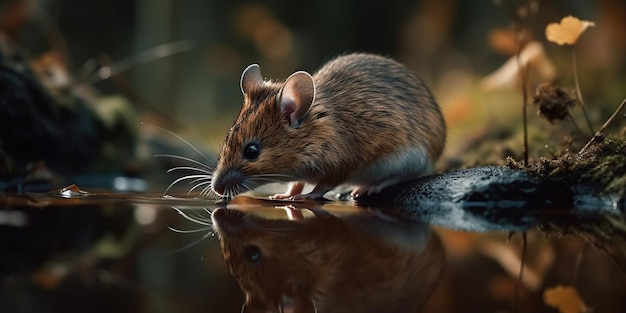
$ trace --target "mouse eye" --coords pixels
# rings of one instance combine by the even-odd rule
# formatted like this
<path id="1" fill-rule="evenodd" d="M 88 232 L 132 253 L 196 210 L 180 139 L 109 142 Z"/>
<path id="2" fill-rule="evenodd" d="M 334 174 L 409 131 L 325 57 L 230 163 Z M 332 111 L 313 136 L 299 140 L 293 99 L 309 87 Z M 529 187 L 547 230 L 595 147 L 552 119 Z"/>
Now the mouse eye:
<path id="1" fill-rule="evenodd" d="M 247 260 L 251 262 L 255 262 L 259 261 L 261 257 L 261 253 L 260 249 L 256 246 L 255 245 L 252 245 L 244 247 L 244 256 Z"/>
<path id="2" fill-rule="evenodd" d="M 243 155 L 244 159 L 251 160 L 257 159 L 260 153 L 260 147 L 258 143 L 249 143 L 244 147 L 243 151 Z"/>

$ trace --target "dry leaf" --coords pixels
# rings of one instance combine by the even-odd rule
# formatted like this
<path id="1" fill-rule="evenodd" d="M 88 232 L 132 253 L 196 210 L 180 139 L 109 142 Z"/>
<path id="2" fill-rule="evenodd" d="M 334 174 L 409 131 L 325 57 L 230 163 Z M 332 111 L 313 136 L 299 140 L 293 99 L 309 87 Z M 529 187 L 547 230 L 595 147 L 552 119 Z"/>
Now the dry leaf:
<path id="1" fill-rule="evenodd" d="M 528 31 L 524 29 L 520 31 L 509 28 L 496 28 L 489 32 L 487 40 L 489 47 L 498 53 L 504 55 L 510 56 L 516 54 L 520 48 L 520 44 L 522 41 L 525 42 L 531 41 L 532 35 Z"/>
<path id="2" fill-rule="evenodd" d="M 546 54 L 542 44 L 535 41 L 531 41 L 521 50 L 519 57 L 519 64 L 516 56 L 512 56 L 508 61 L 495 71 L 479 81 L 481 86 L 486 91 L 519 88 L 521 81 L 520 68 L 520 64 L 529 70 L 530 75 L 529 80 L 544 81 L 551 81 L 556 75 L 556 70 L 554 64 Z"/>
<path id="3" fill-rule="evenodd" d="M 577 291 L 574 287 L 570 286 L 559 286 L 551 288 L 545 290 L 543 295 L 546 305 L 557 308 L 561 313 L 575 313 L 588 312 L 588 308 L 580 297 Z"/>
<path id="4" fill-rule="evenodd" d="M 493 240 L 485 240 L 479 248 L 481 252 L 486 256 L 494 260 L 513 278 L 519 279 L 520 268 L 523 262 L 520 255 L 516 253 L 510 244 L 500 242 Z M 541 245 L 548 249 L 542 249 L 541 253 L 545 255 L 546 260 L 541 260 L 537 266 L 532 266 L 527 259 L 524 265 L 523 274 L 521 278 L 521 284 L 530 291 L 536 291 L 540 289 L 543 283 L 545 273 L 552 263 L 554 257 L 554 253 L 551 247 Z"/>
<path id="5" fill-rule="evenodd" d="M 589 27 L 595 26 L 595 23 L 593 22 L 581 20 L 577 18 L 570 15 L 561 19 L 560 23 L 551 23 L 547 25 L 546 30 L 546 36 L 548 40 L 554 43 L 561 45 L 567 44 L 568 45 L 574 45 L 577 41 L 580 35 Z"/>

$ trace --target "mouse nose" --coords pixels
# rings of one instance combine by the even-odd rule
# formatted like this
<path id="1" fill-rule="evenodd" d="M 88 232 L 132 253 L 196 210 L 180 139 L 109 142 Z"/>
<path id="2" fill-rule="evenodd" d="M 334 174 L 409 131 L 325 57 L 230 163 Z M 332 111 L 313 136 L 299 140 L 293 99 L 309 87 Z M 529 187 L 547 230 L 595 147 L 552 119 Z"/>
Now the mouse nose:
<path id="1" fill-rule="evenodd" d="M 223 195 L 225 190 L 225 186 L 221 185 L 218 185 L 214 183 L 215 184 L 212 184 L 213 191 L 219 195 Z"/>
<path id="2" fill-rule="evenodd" d="M 239 232 L 243 226 L 242 222 L 247 213 L 245 213 L 235 209 L 217 208 L 212 212 L 211 217 L 212 222 L 214 229 L 223 235 L 234 234 Z"/>
<path id="3" fill-rule="evenodd" d="M 225 214 L 226 214 L 225 211 L 227 209 L 221 208 L 217 208 L 213 210 L 211 214 L 211 217 L 215 219 L 219 219 L 224 218 Z"/>
<path id="4" fill-rule="evenodd" d="M 219 195 L 223 195 L 226 193 L 233 193 L 233 195 L 237 192 L 241 183 L 245 178 L 243 174 L 238 170 L 234 169 L 230 169 L 220 175 L 218 174 L 212 181 L 212 186 L 213 190 Z"/>

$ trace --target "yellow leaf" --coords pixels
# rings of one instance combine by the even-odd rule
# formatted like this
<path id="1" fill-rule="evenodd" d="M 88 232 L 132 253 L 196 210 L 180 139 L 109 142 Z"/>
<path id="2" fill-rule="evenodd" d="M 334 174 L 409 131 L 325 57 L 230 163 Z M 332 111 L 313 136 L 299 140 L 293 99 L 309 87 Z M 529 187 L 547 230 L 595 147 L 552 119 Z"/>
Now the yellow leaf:
<path id="1" fill-rule="evenodd" d="M 545 290 L 543 295 L 546 305 L 557 308 L 560 313 L 576 313 L 587 312 L 588 308 L 580 297 L 577 291 L 574 287 L 570 286 L 559 286 L 551 288 Z"/>
<path id="2" fill-rule="evenodd" d="M 561 45 L 567 44 L 568 45 L 574 45 L 577 41 L 580 35 L 589 27 L 595 26 L 595 22 L 581 20 L 570 15 L 561 19 L 560 23 L 551 23 L 547 25 L 545 33 L 548 41 Z"/>

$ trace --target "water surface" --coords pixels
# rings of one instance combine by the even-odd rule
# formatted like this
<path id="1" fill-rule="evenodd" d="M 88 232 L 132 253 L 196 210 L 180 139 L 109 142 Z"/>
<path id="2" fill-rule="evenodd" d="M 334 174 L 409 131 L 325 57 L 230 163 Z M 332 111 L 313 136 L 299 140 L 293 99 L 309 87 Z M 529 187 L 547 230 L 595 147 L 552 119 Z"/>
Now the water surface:
<path id="1" fill-rule="evenodd" d="M 458 216 L 458 225 L 451 216 L 448 226 L 404 217 L 392 208 L 358 206 L 352 202 L 333 201 L 324 203 L 276 201 L 240 196 L 227 204 L 190 196 L 164 197 L 160 194 L 86 193 L 72 189 L 47 193 L 1 194 L 0 227 L 0 301 L 4 312 L 239 312 L 244 302 L 250 307 L 283 307 L 287 313 L 290 307 L 315 307 L 321 312 L 336 312 L 329 308 L 352 308 L 352 312 L 412 312 L 419 308 L 427 312 L 555 312 L 544 303 L 543 295 L 546 290 L 559 285 L 574 286 L 586 304 L 600 312 L 626 311 L 626 277 L 611 257 L 587 244 L 580 237 L 547 238 L 529 223 L 499 224 L 488 218 Z M 509 236 L 511 231 L 519 232 L 528 228 L 524 275 L 518 284 L 522 252 L 521 235 Z M 245 301 L 242 288 L 259 300 Z M 473 224 L 481 231 L 469 231 L 465 226 Z M 211 221 L 211 212 L 218 212 Z"/>

